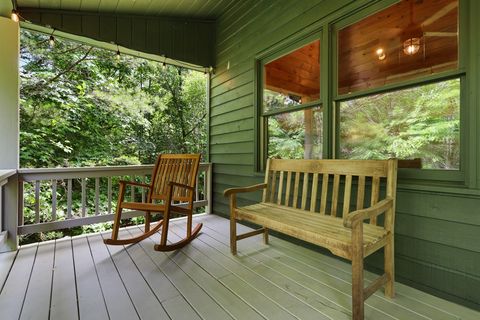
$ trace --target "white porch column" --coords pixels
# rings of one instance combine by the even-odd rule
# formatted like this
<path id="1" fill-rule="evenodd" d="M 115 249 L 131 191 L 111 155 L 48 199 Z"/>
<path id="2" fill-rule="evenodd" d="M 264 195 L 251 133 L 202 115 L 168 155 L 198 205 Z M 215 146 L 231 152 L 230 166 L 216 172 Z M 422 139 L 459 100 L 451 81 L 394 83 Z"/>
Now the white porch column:
<path id="1" fill-rule="evenodd" d="M 18 169 L 19 165 L 19 24 L 5 17 L 0 17 L 0 128 L 0 169 Z M 17 238 L 17 229 L 18 183 L 16 177 L 10 179 L 4 190 L 3 213 L 3 222 L 2 231 L 7 231 L 7 239 L 3 246 L 0 248 L 0 252 L 16 249 L 18 243 Z"/>

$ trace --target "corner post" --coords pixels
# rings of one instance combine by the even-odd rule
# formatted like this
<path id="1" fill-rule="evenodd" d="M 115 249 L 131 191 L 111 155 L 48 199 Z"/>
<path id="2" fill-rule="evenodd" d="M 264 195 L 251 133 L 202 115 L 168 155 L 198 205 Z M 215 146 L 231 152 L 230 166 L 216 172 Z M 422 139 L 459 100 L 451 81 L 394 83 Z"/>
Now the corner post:
<path id="1" fill-rule="evenodd" d="M 0 17 L 0 41 L 2 44 L 0 50 L 0 147 L 2 154 L 0 158 L 0 169 L 15 170 L 19 169 L 19 23 L 4 17 Z M 18 228 L 18 179 L 15 174 L 8 179 L 8 183 L 4 185 L 3 218 L 3 228 L 7 237 L 2 245 L 0 245 L 0 252 L 16 250 L 18 246 L 17 232 Z"/>

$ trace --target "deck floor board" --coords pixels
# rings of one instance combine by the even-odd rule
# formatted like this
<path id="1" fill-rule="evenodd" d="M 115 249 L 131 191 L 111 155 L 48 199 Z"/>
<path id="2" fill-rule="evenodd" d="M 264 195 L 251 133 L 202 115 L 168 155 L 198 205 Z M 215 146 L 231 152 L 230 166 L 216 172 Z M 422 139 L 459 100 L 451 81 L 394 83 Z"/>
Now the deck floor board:
<path id="1" fill-rule="evenodd" d="M 139 243 L 125 246 L 106 246 L 102 241 L 106 234 L 91 234 L 21 247 L 17 253 L 0 253 L 0 308 L 3 319 L 167 319 L 276 319 L 350 319 L 351 264 L 272 236 L 269 245 L 264 245 L 261 236 L 239 241 L 237 258 L 229 254 L 229 220 L 208 214 L 194 219 L 205 224 L 197 239 L 179 251 L 166 253 L 154 251 L 152 246 L 159 241 L 159 233 Z M 401 284 L 396 283 L 397 295 L 395 299 L 386 299 L 381 289 L 366 301 L 366 319 L 406 319 L 427 320 L 480 319 L 480 313 Z M 169 241 L 174 242 L 185 236 L 185 222 L 172 220 Z M 123 237 L 140 232 L 136 226 L 122 230 Z M 365 271 L 366 282 L 372 281 L 376 276 Z M 238 232 L 251 231 L 248 227 L 238 225 Z"/>

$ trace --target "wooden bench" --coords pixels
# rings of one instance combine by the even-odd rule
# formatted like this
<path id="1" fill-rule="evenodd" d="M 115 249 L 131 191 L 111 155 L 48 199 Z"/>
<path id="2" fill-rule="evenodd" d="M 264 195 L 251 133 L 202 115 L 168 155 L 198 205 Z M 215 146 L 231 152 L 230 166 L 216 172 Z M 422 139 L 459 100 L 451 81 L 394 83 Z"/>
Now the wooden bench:
<path id="1" fill-rule="evenodd" d="M 266 168 L 265 183 L 243 188 L 232 188 L 224 191 L 224 195 L 230 199 L 230 243 L 232 255 L 237 253 L 237 241 L 254 235 L 263 234 L 265 243 L 268 243 L 268 230 L 271 229 L 326 248 L 336 255 L 352 261 L 352 319 L 364 319 L 364 301 L 377 290 L 385 285 L 385 294 L 389 297 L 394 297 L 394 223 L 397 165 L 397 159 L 383 160 L 291 160 L 269 159 Z M 364 289 L 363 270 L 363 258 L 384 247 L 384 263 L 385 273 L 368 287 Z M 262 202 L 237 208 L 237 193 L 263 190 Z M 238 236 L 236 232 L 236 220 L 248 221 L 264 227 Z M 377 216 L 384 213 L 382 224 L 378 223 Z"/>

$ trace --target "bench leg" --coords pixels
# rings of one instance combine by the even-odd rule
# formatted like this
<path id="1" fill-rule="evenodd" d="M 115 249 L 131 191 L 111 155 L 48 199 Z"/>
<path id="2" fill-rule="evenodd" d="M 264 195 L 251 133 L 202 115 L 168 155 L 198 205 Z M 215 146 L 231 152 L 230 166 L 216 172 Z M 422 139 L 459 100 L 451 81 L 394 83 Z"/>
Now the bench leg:
<path id="1" fill-rule="evenodd" d="M 363 267 L 364 269 L 363 260 L 363 242 L 362 238 L 363 230 L 363 222 L 360 222 L 356 228 L 354 225 L 352 232 L 352 320 L 364 320 L 364 280 Z"/>
<path id="2" fill-rule="evenodd" d="M 394 283 L 395 278 L 394 273 L 394 246 L 393 237 L 389 237 L 388 241 L 384 248 L 384 265 L 385 273 L 387 276 L 388 281 L 385 286 L 385 296 L 392 298 L 395 296 Z"/>
<path id="3" fill-rule="evenodd" d="M 237 253 L 237 237 L 236 224 L 236 220 L 233 215 L 230 218 L 230 247 L 232 255 L 236 255 Z"/>
<path id="4" fill-rule="evenodd" d="M 265 227 L 264 229 L 263 236 L 264 244 L 268 244 L 269 242 L 269 235 L 268 231 L 269 232 L 268 228 Z"/>

